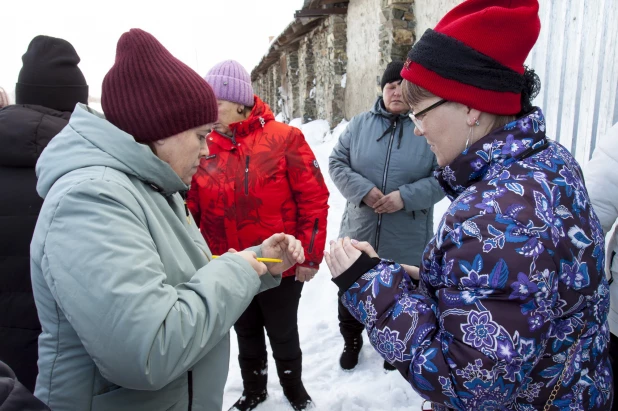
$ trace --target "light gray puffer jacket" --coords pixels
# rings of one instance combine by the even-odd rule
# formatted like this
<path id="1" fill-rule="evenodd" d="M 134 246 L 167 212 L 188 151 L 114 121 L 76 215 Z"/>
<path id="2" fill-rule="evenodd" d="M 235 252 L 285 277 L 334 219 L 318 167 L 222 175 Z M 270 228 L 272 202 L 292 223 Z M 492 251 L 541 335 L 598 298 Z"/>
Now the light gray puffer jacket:
<path id="1" fill-rule="evenodd" d="M 370 111 L 359 114 L 352 119 L 336 145 L 329 159 L 329 173 L 335 184 L 347 201 L 341 224 L 339 237 L 346 236 L 371 243 L 381 257 L 412 265 L 420 265 L 422 252 L 433 235 L 433 205 L 443 198 L 444 194 L 433 174 L 433 170 L 437 168 L 437 161 L 425 139 L 414 134 L 414 125 L 407 114 L 397 115 L 389 113 L 384 107 L 383 98 L 379 97 Z M 378 215 L 373 209 L 362 202 L 363 197 L 375 186 L 386 195 L 398 189 L 404 202 L 404 209 L 394 213 Z"/>
<path id="2" fill-rule="evenodd" d="M 42 328 L 39 344 L 39 372 L 35 395 L 54 410 L 132 410 L 187 410 L 192 400 L 192 410 L 221 410 L 223 391 L 229 365 L 229 329 L 259 291 L 277 285 L 280 279 L 269 275 L 260 277 L 242 257 L 228 254 L 212 262 L 210 251 L 192 219 L 188 217 L 180 192 L 189 189 L 167 164 L 157 158 L 147 146 L 136 143 L 134 139 L 83 105 L 78 105 L 67 127 L 52 140 L 37 162 L 38 192 L 45 199 L 31 245 L 32 284 Z"/>
<path id="3" fill-rule="evenodd" d="M 600 139 L 594 151 L 591 159 L 584 168 L 584 173 L 586 185 L 594 210 L 598 217 L 606 237 L 606 248 L 605 271 L 607 277 L 610 282 L 610 312 L 608 318 L 611 332 L 618 337 L 618 175 L 617 171 L 618 167 L 618 122 Z"/>

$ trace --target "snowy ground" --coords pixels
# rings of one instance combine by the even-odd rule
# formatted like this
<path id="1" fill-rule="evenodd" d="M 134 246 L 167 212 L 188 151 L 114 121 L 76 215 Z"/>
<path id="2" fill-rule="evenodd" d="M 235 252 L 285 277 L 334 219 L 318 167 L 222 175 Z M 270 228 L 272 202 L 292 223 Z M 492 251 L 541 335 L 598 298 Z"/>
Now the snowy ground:
<path id="1" fill-rule="evenodd" d="M 371 346 L 365 333 L 359 364 L 352 372 L 344 372 L 339 365 L 339 359 L 343 346 L 343 341 L 339 332 L 337 314 L 337 287 L 330 281 L 331 277 L 326 264 L 322 262 L 319 272 L 313 280 L 304 286 L 298 316 L 300 340 L 303 353 L 303 381 L 315 404 L 315 410 L 334 411 L 364 411 L 420 409 L 422 402 L 420 398 L 397 371 L 385 373 L 382 366 L 383 361 Z M 342 122 L 331 134 L 327 121 L 319 120 L 302 125 L 297 118 L 289 123 L 302 129 L 318 160 L 330 191 L 327 243 L 337 236 L 345 201 L 328 176 L 328 157 L 339 136 L 348 123 Z M 269 348 L 269 379 L 268 386 L 269 398 L 256 411 L 288 411 L 292 409 L 283 395 L 278 379 L 274 362 Z M 235 334 L 232 329 L 230 370 L 224 396 L 224 409 L 228 409 L 241 395 L 242 383 L 237 359 L 238 351 Z M 435 213 L 436 223 L 448 206 L 446 198 L 436 205 Z"/>

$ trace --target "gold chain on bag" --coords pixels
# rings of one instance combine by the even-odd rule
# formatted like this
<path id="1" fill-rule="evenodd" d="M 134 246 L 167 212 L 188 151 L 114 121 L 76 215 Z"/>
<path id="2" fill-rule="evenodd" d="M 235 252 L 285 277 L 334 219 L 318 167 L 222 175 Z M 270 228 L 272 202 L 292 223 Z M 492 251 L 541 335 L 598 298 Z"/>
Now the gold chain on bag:
<path id="1" fill-rule="evenodd" d="M 569 349 L 569 353 L 565 361 L 565 366 L 558 380 L 554 386 L 550 395 L 547 402 L 544 407 L 544 411 L 549 411 L 553 404 L 553 403 L 562 384 L 563 380 L 568 368 L 568 365 L 570 362 L 581 337 L 586 326 L 585 322 L 577 337 L 574 343 Z"/>

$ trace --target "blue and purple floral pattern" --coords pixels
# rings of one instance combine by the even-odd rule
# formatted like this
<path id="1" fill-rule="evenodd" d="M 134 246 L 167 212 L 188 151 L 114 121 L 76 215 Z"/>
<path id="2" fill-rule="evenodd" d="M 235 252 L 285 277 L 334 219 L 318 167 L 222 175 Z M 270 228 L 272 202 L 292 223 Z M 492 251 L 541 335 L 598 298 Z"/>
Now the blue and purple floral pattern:
<path id="1" fill-rule="evenodd" d="M 425 250 L 421 266 L 421 283 L 417 288 L 399 264 L 385 260 L 359 278 L 342 296 L 342 301 L 355 316 L 366 325 L 372 345 L 384 358 L 393 363 L 422 397 L 431 400 L 438 410 L 542 410 L 561 374 L 563 379 L 553 410 L 609 410 L 613 399 L 613 384 L 608 355 L 609 330 L 607 321 L 609 298 L 608 283 L 602 274 L 604 241 L 600 225 L 591 207 L 579 165 L 564 147 L 546 138 L 544 117 L 538 108 L 529 114 L 482 138 L 445 168 L 437 171 L 436 176 L 452 203 L 440 222 L 437 233 Z"/>

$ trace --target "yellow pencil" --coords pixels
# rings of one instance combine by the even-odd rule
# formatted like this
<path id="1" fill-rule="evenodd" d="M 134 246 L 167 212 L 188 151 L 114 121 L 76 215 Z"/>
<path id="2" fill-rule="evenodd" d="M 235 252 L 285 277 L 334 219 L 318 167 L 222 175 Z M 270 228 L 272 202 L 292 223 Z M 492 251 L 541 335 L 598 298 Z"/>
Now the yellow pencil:
<path id="1" fill-rule="evenodd" d="M 261 262 L 270 263 L 280 263 L 284 260 L 272 258 L 266 258 L 258 257 L 257 260 Z M 218 255 L 213 255 L 212 257 L 213 259 L 221 257 Z"/>

